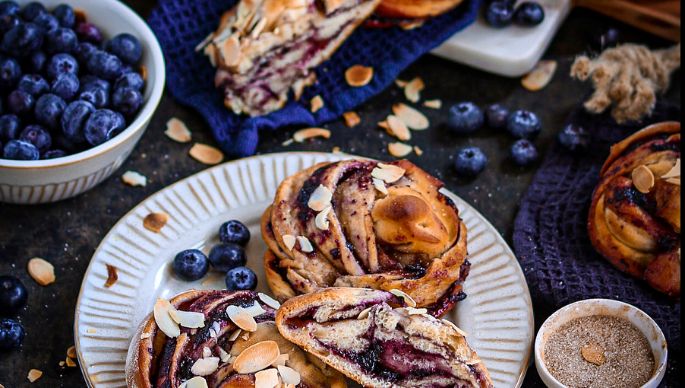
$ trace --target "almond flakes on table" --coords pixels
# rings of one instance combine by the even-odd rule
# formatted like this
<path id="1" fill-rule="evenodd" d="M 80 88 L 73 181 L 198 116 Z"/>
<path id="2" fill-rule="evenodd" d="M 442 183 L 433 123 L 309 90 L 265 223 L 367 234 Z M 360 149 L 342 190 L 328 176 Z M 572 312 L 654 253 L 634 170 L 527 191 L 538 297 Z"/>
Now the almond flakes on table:
<path id="1" fill-rule="evenodd" d="M 104 285 L 105 288 L 109 288 L 113 286 L 118 280 L 118 273 L 117 268 L 109 264 L 106 264 L 107 275 L 108 275 Z"/>
<path id="2" fill-rule="evenodd" d="M 40 379 L 43 374 L 44 373 L 40 370 L 36 369 L 32 369 L 28 372 L 27 379 L 32 383 L 33 383 L 39 379 Z"/>
<path id="3" fill-rule="evenodd" d="M 400 140 L 405 141 L 411 139 L 411 133 L 405 123 L 396 116 L 392 115 L 389 115 L 386 120 L 388 126 L 387 131 L 390 135 L 398 138 Z"/>
<path id="4" fill-rule="evenodd" d="M 410 154 L 413 150 L 412 146 L 404 143 L 399 142 L 396 142 L 388 144 L 388 151 L 391 156 L 399 158 L 404 157 Z"/>
<path id="5" fill-rule="evenodd" d="M 196 160 L 204 164 L 210 165 L 214 165 L 222 162 L 224 158 L 224 154 L 218 149 L 214 147 L 205 144 L 199 143 L 195 143 L 189 151 L 189 155 Z"/>
<path id="6" fill-rule="evenodd" d="M 170 139 L 180 143 L 189 143 L 192 139 L 192 134 L 184 122 L 179 119 L 174 117 L 169 120 L 166 125 L 165 135 L 170 138 Z"/>
<path id="7" fill-rule="evenodd" d="M 411 102 L 416 103 L 420 100 L 421 94 L 425 87 L 425 84 L 421 77 L 417 77 L 412 80 L 405 85 L 404 89 L 404 93 L 406 98 Z"/>
<path id="8" fill-rule="evenodd" d="M 432 99 L 434 100 L 429 100 L 425 101 L 423 105 L 428 108 L 435 109 L 441 109 L 442 105 L 442 101 L 439 99 Z"/>
<path id="9" fill-rule="evenodd" d="M 324 107 L 324 102 L 321 96 L 317 95 L 318 96 L 313 97 L 310 103 L 310 109 L 311 113 L 315 113 L 319 111 L 320 109 Z"/>
<path id="10" fill-rule="evenodd" d="M 422 156 L 424 152 L 419 146 L 414 146 L 413 149 L 416 155 L 418 156 Z"/>
<path id="11" fill-rule="evenodd" d="M 393 104 L 392 110 L 395 116 L 396 116 L 405 123 L 407 127 L 413 130 L 423 130 L 428 129 L 430 124 L 426 116 L 417 110 L 405 104 L 401 103 Z"/>
<path id="12" fill-rule="evenodd" d="M 307 128 L 296 131 L 294 134 L 292 140 L 299 143 L 302 143 L 307 140 L 320 137 L 325 139 L 329 139 L 331 135 L 330 130 L 322 128 Z"/>
<path id="13" fill-rule="evenodd" d="M 557 67 L 557 62 L 553 60 L 541 60 L 536 65 L 533 70 L 523 77 L 521 81 L 523 87 L 530 91 L 537 91 L 543 89 L 552 79 Z"/>
<path id="14" fill-rule="evenodd" d="M 127 185 L 134 187 L 145 187 L 147 183 L 147 178 L 143 175 L 137 172 L 129 170 L 124 173 L 121 178 L 123 182 Z"/>
<path id="15" fill-rule="evenodd" d="M 353 111 L 350 111 L 343 113 L 343 118 L 344 122 L 347 127 L 352 128 L 360 124 L 361 123 L 361 119 L 359 115 L 355 112 Z"/>
<path id="16" fill-rule="evenodd" d="M 39 285 L 44 286 L 54 283 L 56 278 L 54 272 L 54 266 L 47 261 L 41 258 L 36 257 L 29 260 L 27 268 L 29 274 Z"/>
<path id="17" fill-rule="evenodd" d="M 368 84 L 373 79 L 374 71 L 372 67 L 368 67 L 360 65 L 354 65 L 346 70 L 345 75 L 345 79 L 349 86 L 356 87 L 362 87 Z"/>
<path id="18" fill-rule="evenodd" d="M 143 220 L 143 224 L 144 228 L 155 233 L 160 233 L 162 229 L 167 223 L 169 219 L 169 215 L 164 212 L 154 212 L 147 215 Z"/>

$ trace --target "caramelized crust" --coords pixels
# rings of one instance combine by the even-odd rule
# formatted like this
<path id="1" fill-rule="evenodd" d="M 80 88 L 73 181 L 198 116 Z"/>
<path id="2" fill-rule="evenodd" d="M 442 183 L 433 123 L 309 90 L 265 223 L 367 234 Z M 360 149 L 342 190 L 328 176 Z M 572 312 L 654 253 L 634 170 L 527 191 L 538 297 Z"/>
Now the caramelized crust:
<path id="1" fill-rule="evenodd" d="M 377 7 L 376 13 L 381 16 L 393 18 L 427 18 L 436 16 L 446 12 L 458 6 L 464 0 L 382 0 L 381 4 Z"/>

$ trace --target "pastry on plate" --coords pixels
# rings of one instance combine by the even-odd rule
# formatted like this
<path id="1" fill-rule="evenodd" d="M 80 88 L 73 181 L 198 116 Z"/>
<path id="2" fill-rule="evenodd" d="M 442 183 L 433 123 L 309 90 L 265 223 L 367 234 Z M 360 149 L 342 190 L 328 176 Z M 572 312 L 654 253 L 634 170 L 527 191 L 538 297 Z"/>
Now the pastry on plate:
<path id="1" fill-rule="evenodd" d="M 464 0 L 382 0 L 376 11 L 379 16 L 394 18 L 404 18 L 408 19 L 415 18 L 422 19 L 436 16 L 446 12 L 458 6 Z"/>
<path id="2" fill-rule="evenodd" d="M 243 113 L 252 116 L 262 115 L 280 109 L 287 101 L 290 90 L 298 100 L 304 88 L 315 81 L 314 68 L 330 57 L 354 30 L 374 11 L 380 0 L 243 0 L 222 16 L 218 29 L 197 47 L 205 52 L 216 69 L 215 84 L 223 94 L 225 106 L 237 114 Z"/>
<path id="3" fill-rule="evenodd" d="M 471 266 L 466 259 L 466 228 L 453 201 L 441 193 L 443 183 L 406 160 L 384 163 L 368 160 L 347 160 L 333 163 L 322 163 L 298 172 L 281 182 L 272 204 L 262 216 L 262 235 L 269 248 L 265 256 L 265 270 L 268 283 L 275 296 L 282 301 L 299 294 L 309 293 L 327 287 L 363 287 L 389 291 L 395 289 L 409 294 L 421 308 L 427 308 L 434 316 L 442 316 L 464 297 L 462 286 Z"/>
<path id="4" fill-rule="evenodd" d="M 163 387 L 167 388 L 236 387 L 264 386 L 273 383 L 272 387 L 281 384 L 302 387 L 346 387 L 344 377 L 283 338 L 277 331 L 274 321 L 276 301 L 264 295 L 249 291 L 198 291 L 192 290 L 181 294 L 169 300 L 160 299 L 156 302 L 153 313 L 143 323 L 133 338 L 127 360 L 126 373 L 128 386 L 140 388 Z"/>
<path id="5" fill-rule="evenodd" d="M 389 292 L 365 289 L 345 288 L 331 288 L 290 299 L 277 312 L 276 325 L 282 335 L 337 370 L 366 387 L 492 387 L 493 383 L 485 366 L 466 342 L 465 334 L 452 323 L 426 314 L 424 309 L 403 307 L 408 301 Z"/>
<path id="6" fill-rule="evenodd" d="M 597 251 L 619 269 L 635 277 L 644 279 L 656 290 L 674 296 L 680 293 L 680 122 L 665 122 L 648 126 L 613 146 L 611 152 L 600 173 L 600 181 L 594 192 L 589 214 L 588 230 L 591 241 Z"/>

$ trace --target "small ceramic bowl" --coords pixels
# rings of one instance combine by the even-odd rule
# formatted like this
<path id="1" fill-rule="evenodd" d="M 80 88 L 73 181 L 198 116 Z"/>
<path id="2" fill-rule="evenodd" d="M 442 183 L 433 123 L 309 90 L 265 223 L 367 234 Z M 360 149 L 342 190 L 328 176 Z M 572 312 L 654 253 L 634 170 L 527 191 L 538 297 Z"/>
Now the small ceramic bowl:
<path id="1" fill-rule="evenodd" d="M 117 0 L 41 0 L 49 10 L 65 2 L 75 8 L 85 11 L 88 20 L 101 28 L 106 37 L 113 37 L 119 33 L 128 32 L 139 38 L 143 47 L 142 65 L 146 67 L 147 73 L 146 86 L 143 94 L 145 102 L 134 121 L 122 132 L 109 141 L 79 153 L 56 159 L 31 161 L 17 161 L 0 159 L 0 202 L 23 204 L 32 204 L 53 202 L 72 197 L 87 191 L 107 178 L 123 164 L 145 131 L 161 99 L 165 81 L 165 66 L 161 48 L 155 36 L 143 19 L 128 7 Z M 20 5 L 26 4 L 30 0 L 19 0 Z"/>
<path id="2" fill-rule="evenodd" d="M 642 388 L 656 388 L 664 377 L 667 364 L 667 343 L 661 330 L 651 317 L 636 307 L 619 301 L 606 299 L 589 299 L 570 304 L 560 309 L 550 316 L 543 324 L 537 334 L 534 347 L 535 357 L 535 364 L 539 375 L 548 388 L 562 388 L 566 387 L 551 374 L 544 363 L 544 349 L 549 336 L 560 327 L 574 319 L 588 316 L 597 315 L 613 316 L 625 319 L 630 322 L 643 333 L 649 342 L 654 356 L 656 367 L 651 379 L 642 386 Z"/>

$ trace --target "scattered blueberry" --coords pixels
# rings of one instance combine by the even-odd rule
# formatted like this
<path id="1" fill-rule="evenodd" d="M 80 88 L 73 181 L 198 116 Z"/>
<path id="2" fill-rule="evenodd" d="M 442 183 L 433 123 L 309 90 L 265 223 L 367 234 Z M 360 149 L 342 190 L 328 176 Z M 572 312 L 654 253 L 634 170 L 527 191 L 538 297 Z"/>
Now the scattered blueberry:
<path id="1" fill-rule="evenodd" d="M 33 109 L 35 104 L 35 98 L 31 94 L 26 92 L 22 90 L 14 90 L 9 94 L 7 99 L 8 105 L 9 110 L 17 115 L 22 116 L 28 115 Z"/>
<path id="2" fill-rule="evenodd" d="M 216 244 L 211 250 L 208 256 L 210 262 L 215 269 L 222 272 L 226 272 L 234 268 L 245 265 L 247 260 L 244 248 L 239 245 L 231 243 L 226 244 Z"/>
<path id="3" fill-rule="evenodd" d="M 4 1 L 0 2 L 0 16 L 9 15 L 18 15 L 21 9 L 18 3 L 14 1 Z"/>
<path id="4" fill-rule="evenodd" d="M 76 20 L 76 16 L 74 11 L 72 7 L 66 4 L 62 4 L 55 7 L 52 12 L 59 22 L 59 24 L 63 27 L 69 28 L 73 28 L 75 24 Z"/>
<path id="5" fill-rule="evenodd" d="M 48 151 L 43 154 L 43 159 L 53 159 L 60 158 L 66 156 L 66 152 L 64 150 L 58 149 L 53 149 Z"/>
<path id="6" fill-rule="evenodd" d="M 485 13 L 485 18 L 489 25 L 496 28 L 502 28 L 507 26 L 511 24 L 513 19 L 514 12 L 514 8 L 512 3 L 509 1 L 496 0 L 498 1 L 493 1 L 489 4 L 487 6 Z"/>
<path id="7" fill-rule="evenodd" d="M 73 74 L 68 73 L 59 75 L 53 82 L 51 88 L 51 92 L 66 101 L 70 101 L 78 94 L 80 85 L 79 80 L 77 76 Z"/>
<path id="8" fill-rule="evenodd" d="M 20 347 L 25 336 L 25 332 L 23 326 L 17 320 L 6 318 L 0 319 L 0 349 L 5 350 L 15 349 Z"/>
<path id="9" fill-rule="evenodd" d="M 143 97 L 139 90 L 131 88 L 120 88 L 115 90 L 112 96 L 112 102 L 113 108 L 122 113 L 125 117 L 132 118 L 139 110 L 143 103 Z"/>
<path id="10" fill-rule="evenodd" d="M 142 56 L 142 47 L 139 40 L 131 34 L 126 33 L 122 33 L 111 39 L 105 46 L 106 50 L 117 56 L 124 62 L 130 64 L 135 64 L 139 62 Z"/>
<path id="11" fill-rule="evenodd" d="M 455 162 L 455 167 L 458 174 L 469 177 L 475 177 L 485 169 L 488 159 L 479 147 L 466 147 L 457 151 Z"/>
<path id="12" fill-rule="evenodd" d="M 109 89 L 109 85 L 106 81 L 100 80 L 88 82 L 85 80 L 81 80 L 82 85 L 79 97 L 79 99 L 89 102 L 97 108 L 103 108 L 109 105 L 110 98 Z"/>
<path id="13" fill-rule="evenodd" d="M 209 263 L 207 258 L 204 253 L 196 249 L 189 249 L 178 253 L 173 260 L 172 267 L 175 273 L 184 280 L 191 281 L 197 280 L 205 276 L 209 269 Z"/>
<path id="14" fill-rule="evenodd" d="M 66 107 L 65 101 L 61 98 L 53 94 L 48 93 L 41 96 L 36 102 L 34 111 L 36 120 L 37 122 L 46 126 L 51 129 L 55 129 L 59 128 L 60 119 L 63 112 Z"/>
<path id="15" fill-rule="evenodd" d="M 543 7 L 539 3 L 527 1 L 521 3 L 517 7 L 514 13 L 513 19 L 515 23 L 524 26 L 535 26 L 540 24 L 544 20 L 545 14 Z"/>
<path id="16" fill-rule="evenodd" d="M 32 144 L 38 149 L 40 153 L 44 153 L 51 147 L 52 143 L 52 139 L 50 134 L 47 130 L 42 127 L 38 125 L 29 125 L 20 133 L 19 140 L 21 140 Z"/>
<path id="17" fill-rule="evenodd" d="M 50 86 L 48 82 L 41 76 L 37 74 L 28 74 L 23 76 L 20 80 L 17 88 L 34 96 L 39 96 L 46 93 L 50 90 Z"/>
<path id="18" fill-rule="evenodd" d="M 0 315 L 7 315 L 14 314 L 27 304 L 28 294 L 27 290 L 21 281 L 17 277 L 7 275 L 5 276 L 0 276 Z"/>
<path id="19" fill-rule="evenodd" d="M 88 71 L 97 76 L 107 80 L 115 80 L 122 74 L 122 62 L 117 56 L 104 51 L 99 50 L 92 54 L 87 64 Z"/>
<path id="20" fill-rule="evenodd" d="M 244 290 L 252 290 L 256 289 L 257 283 L 257 277 L 255 273 L 250 269 L 246 267 L 243 266 L 232 269 L 227 272 L 225 280 L 226 285 L 227 289 L 231 291 Z"/>
<path id="21" fill-rule="evenodd" d="M 38 2 L 31 2 L 24 6 L 21 11 L 21 15 L 23 19 L 27 21 L 31 21 L 38 17 L 41 13 L 46 13 L 47 11 L 45 7 L 42 3 Z"/>
<path id="22" fill-rule="evenodd" d="M 88 42 L 95 44 L 99 44 L 102 42 L 103 38 L 102 34 L 99 28 L 91 23 L 85 22 L 78 24 L 75 30 L 80 40 Z"/>
<path id="23" fill-rule="evenodd" d="M 25 56 L 41 47 L 43 40 L 43 33 L 39 26 L 32 23 L 19 23 L 4 34 L 2 41 L 2 48 L 3 50 L 16 56 Z"/>
<path id="24" fill-rule="evenodd" d="M 467 134 L 472 133 L 481 128 L 484 122 L 484 115 L 481 109 L 471 102 L 460 102 L 449 109 L 448 126 L 454 132 L 460 134 Z"/>
<path id="25" fill-rule="evenodd" d="M 37 17 L 32 22 L 41 28 L 42 28 L 43 32 L 48 35 L 53 33 L 60 27 L 59 22 L 56 17 L 48 13 L 43 13 Z"/>
<path id="26" fill-rule="evenodd" d="M 570 151 L 581 151 L 587 149 L 589 142 L 589 136 L 587 132 L 583 127 L 573 124 L 567 124 L 558 135 L 558 139 L 561 145 L 565 148 Z"/>
<path id="27" fill-rule="evenodd" d="M 125 128 L 125 120 L 121 114 L 107 109 L 100 109 L 92 113 L 86 122 L 84 130 L 86 141 L 93 146 L 96 146 L 110 139 Z"/>
<path id="28" fill-rule="evenodd" d="M 48 53 L 71 53 L 75 51 L 78 45 L 78 39 L 75 32 L 71 29 L 60 27 L 55 31 L 47 35 L 47 43 L 45 47 L 48 51 Z"/>
<path id="29" fill-rule="evenodd" d="M 47 75 L 50 80 L 54 80 L 58 75 L 68 73 L 77 75 L 79 70 L 79 66 L 77 61 L 74 57 L 69 54 L 63 53 L 59 53 L 50 58 L 47 65 Z"/>
<path id="30" fill-rule="evenodd" d="M 127 88 L 132 88 L 139 91 L 143 89 L 144 85 L 144 81 L 141 75 L 135 72 L 127 72 L 120 77 L 114 84 L 114 89 Z"/>
<path id="31" fill-rule="evenodd" d="M 22 74 L 21 68 L 19 64 L 15 59 L 11 58 L 0 58 L 0 88 L 4 88 L 6 90 L 11 90 L 17 83 L 19 81 Z"/>
<path id="32" fill-rule="evenodd" d="M 530 141 L 526 139 L 520 139 L 513 143 L 510 150 L 510 155 L 515 163 L 520 166 L 527 166 L 532 164 L 537 161 L 538 157 L 538 152 L 534 144 Z"/>
<path id="33" fill-rule="evenodd" d="M 505 129 L 507 124 L 507 119 L 509 115 L 509 110 L 501 104 L 492 104 L 487 108 L 485 113 L 487 125 L 491 128 L 496 129 Z"/>
<path id="34" fill-rule="evenodd" d="M 6 142 L 17 138 L 19 134 L 21 127 L 20 119 L 16 115 L 10 114 L 6 114 L 0 117 L 0 140 Z"/>
<path id="35" fill-rule="evenodd" d="M 542 125 L 540 120 L 536 114 L 532 112 L 524 110 L 517 110 L 510 114 L 507 121 L 507 129 L 511 135 L 517 138 L 528 139 L 536 137 L 540 132 L 542 128 Z"/>
<path id="36" fill-rule="evenodd" d="M 48 56 L 42 51 L 34 51 L 31 55 L 29 59 L 30 69 L 29 67 L 30 72 L 35 73 L 42 73 L 45 68 L 47 62 Z"/>
<path id="37" fill-rule="evenodd" d="M 5 159 L 18 160 L 38 160 L 40 155 L 38 149 L 32 144 L 24 141 L 18 140 L 10 140 L 4 147 L 3 152 L 3 156 Z"/>
<path id="38" fill-rule="evenodd" d="M 220 225 L 219 234 L 220 241 L 227 244 L 230 243 L 234 243 L 242 246 L 246 246 L 249 241 L 251 236 L 248 228 L 241 222 L 237 220 L 231 220 Z"/>
<path id="39" fill-rule="evenodd" d="M 82 143 L 85 141 L 84 128 L 87 120 L 91 113 L 95 111 L 95 107 L 90 103 L 86 101 L 79 100 L 70 103 L 66 108 L 61 118 L 62 133 L 66 138 L 75 143 Z"/>

